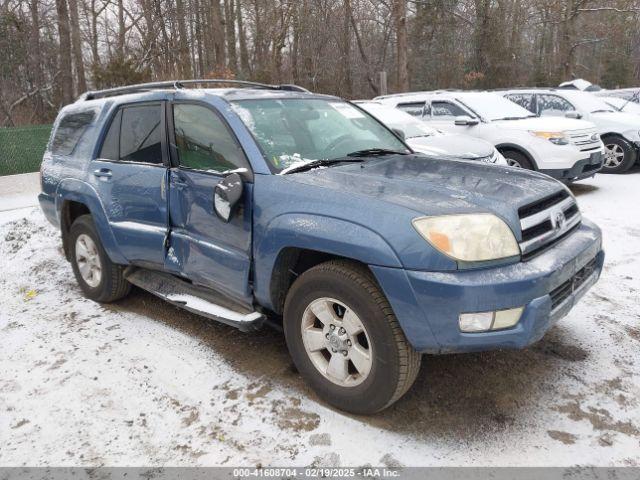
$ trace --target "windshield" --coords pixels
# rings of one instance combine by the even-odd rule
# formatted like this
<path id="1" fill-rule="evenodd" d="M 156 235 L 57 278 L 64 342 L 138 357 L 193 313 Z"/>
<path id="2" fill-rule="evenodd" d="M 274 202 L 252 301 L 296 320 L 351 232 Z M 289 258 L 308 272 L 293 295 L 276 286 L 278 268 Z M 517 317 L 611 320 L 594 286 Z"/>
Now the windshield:
<path id="1" fill-rule="evenodd" d="M 563 93 L 567 99 L 577 107 L 577 110 L 585 111 L 590 113 L 603 112 L 611 112 L 615 111 L 611 106 L 601 99 L 588 92 L 572 91 L 568 91 Z"/>
<path id="2" fill-rule="evenodd" d="M 358 105 L 390 128 L 402 130 L 406 138 L 424 137 L 436 135 L 438 131 L 428 126 L 423 122 L 408 114 L 396 108 L 373 103 L 363 103 Z"/>
<path id="3" fill-rule="evenodd" d="M 490 93 L 470 93 L 459 96 L 456 100 L 463 104 L 488 121 L 501 120 L 508 120 L 532 117 L 536 116 L 522 107 L 498 94 Z"/>
<path id="4" fill-rule="evenodd" d="M 615 108 L 615 110 L 636 114 L 640 114 L 640 105 L 626 99 L 617 97 L 603 97 L 603 100 L 608 104 Z"/>
<path id="5" fill-rule="evenodd" d="M 408 152 L 407 147 L 391 132 L 370 116 L 348 103 L 338 100 L 310 99 L 260 99 L 233 101 L 233 107 L 255 138 L 274 170 L 278 172 L 292 166 L 316 160 L 342 158 L 353 152 L 366 149 L 384 149 Z"/>

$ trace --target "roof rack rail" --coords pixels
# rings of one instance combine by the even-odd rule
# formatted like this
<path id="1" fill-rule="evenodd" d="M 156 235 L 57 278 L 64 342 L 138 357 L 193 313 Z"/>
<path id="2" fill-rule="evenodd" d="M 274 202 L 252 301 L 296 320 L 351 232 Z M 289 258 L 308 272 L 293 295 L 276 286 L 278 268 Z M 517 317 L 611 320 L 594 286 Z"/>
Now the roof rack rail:
<path id="1" fill-rule="evenodd" d="M 167 88 L 182 89 L 189 85 L 217 84 L 226 84 L 265 89 L 305 92 L 309 93 L 309 90 L 297 85 L 290 84 L 274 85 L 241 80 L 225 79 L 190 79 L 188 80 L 179 80 L 152 82 L 92 91 L 87 91 L 78 98 L 78 101 L 83 101 L 104 98 L 121 95 L 159 89 L 169 89 Z"/>

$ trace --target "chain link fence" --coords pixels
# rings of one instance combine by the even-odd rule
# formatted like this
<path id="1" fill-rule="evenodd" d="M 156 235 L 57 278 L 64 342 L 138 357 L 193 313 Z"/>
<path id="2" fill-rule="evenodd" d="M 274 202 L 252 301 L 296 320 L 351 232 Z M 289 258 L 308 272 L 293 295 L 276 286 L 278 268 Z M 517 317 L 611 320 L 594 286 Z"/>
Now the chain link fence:
<path id="1" fill-rule="evenodd" d="M 40 165 L 51 131 L 52 125 L 34 125 L 28 126 L 5 128 L 0 128 L 0 176 L 24 173 L 35 172 L 39 170 Z"/>

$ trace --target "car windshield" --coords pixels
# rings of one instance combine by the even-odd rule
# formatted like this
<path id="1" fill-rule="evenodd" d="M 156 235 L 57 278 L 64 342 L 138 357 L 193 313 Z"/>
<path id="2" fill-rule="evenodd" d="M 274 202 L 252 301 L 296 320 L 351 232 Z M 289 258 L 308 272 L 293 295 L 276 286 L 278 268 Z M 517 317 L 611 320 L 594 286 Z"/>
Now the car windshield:
<path id="1" fill-rule="evenodd" d="M 349 154 L 362 150 L 375 149 L 409 152 L 404 143 L 395 135 L 369 115 L 348 103 L 335 99 L 326 99 L 262 99 L 240 100 L 233 102 L 233 108 L 254 136 L 266 158 L 277 172 L 312 161 L 318 160 L 343 158 Z"/>
<path id="2" fill-rule="evenodd" d="M 498 94 L 490 93 L 470 93 L 460 96 L 456 99 L 478 115 L 489 121 L 500 120 L 512 120 L 536 116 L 524 108 Z"/>
<path id="3" fill-rule="evenodd" d="M 603 97 L 603 100 L 608 104 L 612 106 L 615 110 L 629 113 L 640 114 L 640 105 L 629 100 L 623 98 L 615 97 Z"/>
<path id="4" fill-rule="evenodd" d="M 390 128 L 402 130 L 406 138 L 410 138 L 434 136 L 439 132 L 428 126 L 423 122 L 408 114 L 396 108 L 373 103 L 363 103 L 358 105 Z"/>
<path id="5" fill-rule="evenodd" d="M 568 91 L 563 94 L 567 100 L 574 104 L 578 110 L 585 111 L 590 113 L 605 112 L 613 112 L 616 110 L 613 108 L 602 99 L 597 97 L 591 93 L 578 91 Z"/>

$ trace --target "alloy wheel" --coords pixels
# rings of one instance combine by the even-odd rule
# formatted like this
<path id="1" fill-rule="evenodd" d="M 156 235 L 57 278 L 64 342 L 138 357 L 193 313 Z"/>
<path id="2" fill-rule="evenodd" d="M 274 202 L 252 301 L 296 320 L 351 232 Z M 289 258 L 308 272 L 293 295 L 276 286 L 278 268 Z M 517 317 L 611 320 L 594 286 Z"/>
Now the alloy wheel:
<path id="1" fill-rule="evenodd" d="M 362 322 L 356 313 L 345 304 L 332 298 L 323 297 L 313 301 L 305 310 L 302 317 L 302 337 L 305 350 L 313 364 L 320 373 L 334 384 L 345 387 L 352 387 L 360 384 L 369 376 L 373 363 L 373 357 L 372 346 L 367 332 Z"/>
<path id="2" fill-rule="evenodd" d="M 83 280 L 92 288 L 96 288 L 100 283 L 102 276 L 102 267 L 97 247 L 91 237 L 85 234 L 81 234 L 76 238 L 75 249 L 75 256 L 78 269 Z"/>

